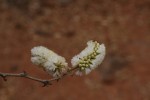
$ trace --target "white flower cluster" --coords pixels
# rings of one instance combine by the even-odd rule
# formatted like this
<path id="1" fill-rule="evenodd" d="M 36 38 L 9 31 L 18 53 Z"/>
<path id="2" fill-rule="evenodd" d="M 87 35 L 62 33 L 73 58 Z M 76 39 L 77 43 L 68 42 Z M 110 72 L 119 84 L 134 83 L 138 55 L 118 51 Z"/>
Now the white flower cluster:
<path id="1" fill-rule="evenodd" d="M 50 74 L 54 76 L 52 77 L 58 77 L 60 76 L 67 71 L 68 67 L 68 63 L 67 65 L 65 58 L 60 56 L 52 51 L 42 46 L 37 46 L 39 47 L 33 47 L 35 48 L 31 49 L 31 55 L 32 55 L 31 59 L 32 63 L 40 66 L 46 71 Z"/>
<path id="2" fill-rule="evenodd" d="M 76 68 L 76 75 L 81 75 L 90 73 L 90 72 L 101 64 L 105 56 L 105 48 L 104 44 L 101 44 L 101 46 L 98 42 L 88 41 L 87 43 L 87 47 L 77 55 L 73 57 L 71 61 L 72 65 L 72 67 Z M 52 51 L 42 46 L 38 46 L 31 49 L 31 55 L 32 55 L 31 59 L 32 63 L 40 66 L 46 71 L 54 77 L 60 77 L 68 71 L 69 71 L 69 68 L 67 63 L 66 62 L 65 58 L 60 56 Z"/>
<path id="3" fill-rule="evenodd" d="M 71 61 L 73 67 L 77 67 L 78 65 L 79 69 L 78 71 L 77 69 L 76 75 L 80 75 L 80 76 L 85 73 L 86 74 L 90 73 L 90 72 L 101 64 L 105 56 L 105 48 L 104 44 L 101 44 L 101 46 L 98 42 L 94 41 L 96 42 L 90 41 L 87 42 L 87 47 L 82 51 L 81 52 L 81 53 L 73 57 Z"/>

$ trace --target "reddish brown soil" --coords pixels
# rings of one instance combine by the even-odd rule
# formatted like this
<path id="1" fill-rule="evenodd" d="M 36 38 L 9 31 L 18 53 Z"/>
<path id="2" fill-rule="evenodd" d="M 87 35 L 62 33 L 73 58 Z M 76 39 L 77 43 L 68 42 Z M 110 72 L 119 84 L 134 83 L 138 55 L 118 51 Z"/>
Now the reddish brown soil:
<path id="1" fill-rule="evenodd" d="M 42 84 L 27 79 L 19 78 L 8 78 L 8 82 L 4 82 L 0 77 L 0 100 L 150 100 L 150 50 L 150 0 L 0 0 L 0 68 L 0 72 L 5 72 L 18 73 L 24 71 L 26 71 L 34 76 L 45 79 L 52 78 L 43 71 L 32 64 L 30 60 L 30 49 L 35 46 L 41 45 L 46 46 L 65 57 L 69 63 L 73 55 L 78 53 L 85 47 L 88 40 L 95 40 L 106 44 L 107 54 L 103 64 L 97 69 L 88 75 L 81 77 L 67 77 L 57 83 L 56 81 L 52 86 L 42 88 Z"/>

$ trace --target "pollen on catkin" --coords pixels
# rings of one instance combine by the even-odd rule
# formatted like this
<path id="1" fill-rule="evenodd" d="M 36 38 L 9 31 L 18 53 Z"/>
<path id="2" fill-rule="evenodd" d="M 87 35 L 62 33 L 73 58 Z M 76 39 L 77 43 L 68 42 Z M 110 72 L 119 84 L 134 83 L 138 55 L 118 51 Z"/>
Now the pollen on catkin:
<path id="1" fill-rule="evenodd" d="M 84 74 L 88 74 L 99 65 L 101 64 L 105 56 L 105 45 L 103 44 L 100 45 L 97 41 L 88 41 L 87 43 L 87 47 L 77 55 L 73 57 L 71 61 L 72 65 L 72 67 L 78 67 L 78 70 L 76 71 L 76 75 L 80 75 L 80 76 Z"/>
<path id="2" fill-rule="evenodd" d="M 45 47 L 41 46 L 38 46 L 31 49 L 31 60 L 33 64 L 38 65 L 43 68 L 43 69 L 54 77 L 59 77 L 64 73 L 67 71 L 68 67 L 68 65 L 64 57 L 60 56 L 52 51 L 53 50 L 50 50 Z"/>

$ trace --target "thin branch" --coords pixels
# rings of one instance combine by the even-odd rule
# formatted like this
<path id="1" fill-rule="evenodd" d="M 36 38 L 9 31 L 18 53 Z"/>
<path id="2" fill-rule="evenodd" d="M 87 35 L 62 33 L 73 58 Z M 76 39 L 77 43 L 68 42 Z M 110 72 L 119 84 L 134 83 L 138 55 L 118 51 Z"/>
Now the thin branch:
<path id="1" fill-rule="evenodd" d="M 9 77 L 20 77 L 29 79 L 35 81 L 39 82 L 43 84 L 43 87 L 50 85 L 52 85 L 53 80 L 54 81 L 57 81 L 65 76 L 70 74 L 72 72 L 78 68 L 79 67 L 75 67 L 75 68 L 70 69 L 60 77 L 49 79 L 51 80 L 46 80 L 38 78 L 31 76 L 27 73 L 25 71 L 21 73 L 16 74 L 8 73 L 4 73 L 0 72 L 0 77 L 2 77 L 4 81 L 8 81 L 7 80 L 6 78 Z"/>

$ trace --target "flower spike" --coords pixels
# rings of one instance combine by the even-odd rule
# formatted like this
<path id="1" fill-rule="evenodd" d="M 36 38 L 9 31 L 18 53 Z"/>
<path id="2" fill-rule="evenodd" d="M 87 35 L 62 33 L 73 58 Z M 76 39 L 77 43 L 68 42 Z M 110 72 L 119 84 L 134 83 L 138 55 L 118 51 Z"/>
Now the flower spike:
<path id="1" fill-rule="evenodd" d="M 41 67 L 50 74 L 54 76 L 52 77 L 59 77 L 64 73 L 66 72 L 68 68 L 68 64 L 66 62 L 65 58 L 60 56 L 52 51 L 53 50 L 50 50 L 45 47 L 41 46 L 38 46 L 31 49 L 31 55 L 32 55 L 31 59 L 32 63 L 40 66 Z"/>
<path id="2" fill-rule="evenodd" d="M 73 67 L 77 67 L 79 68 L 76 73 L 76 75 L 80 75 L 80 76 L 84 74 L 82 73 L 88 74 L 99 65 L 101 64 L 105 56 L 105 48 L 104 44 L 102 44 L 100 45 L 97 41 L 93 42 L 94 41 L 88 41 L 87 43 L 87 47 L 82 51 L 81 52 L 81 53 L 73 57 L 71 61 Z"/>

